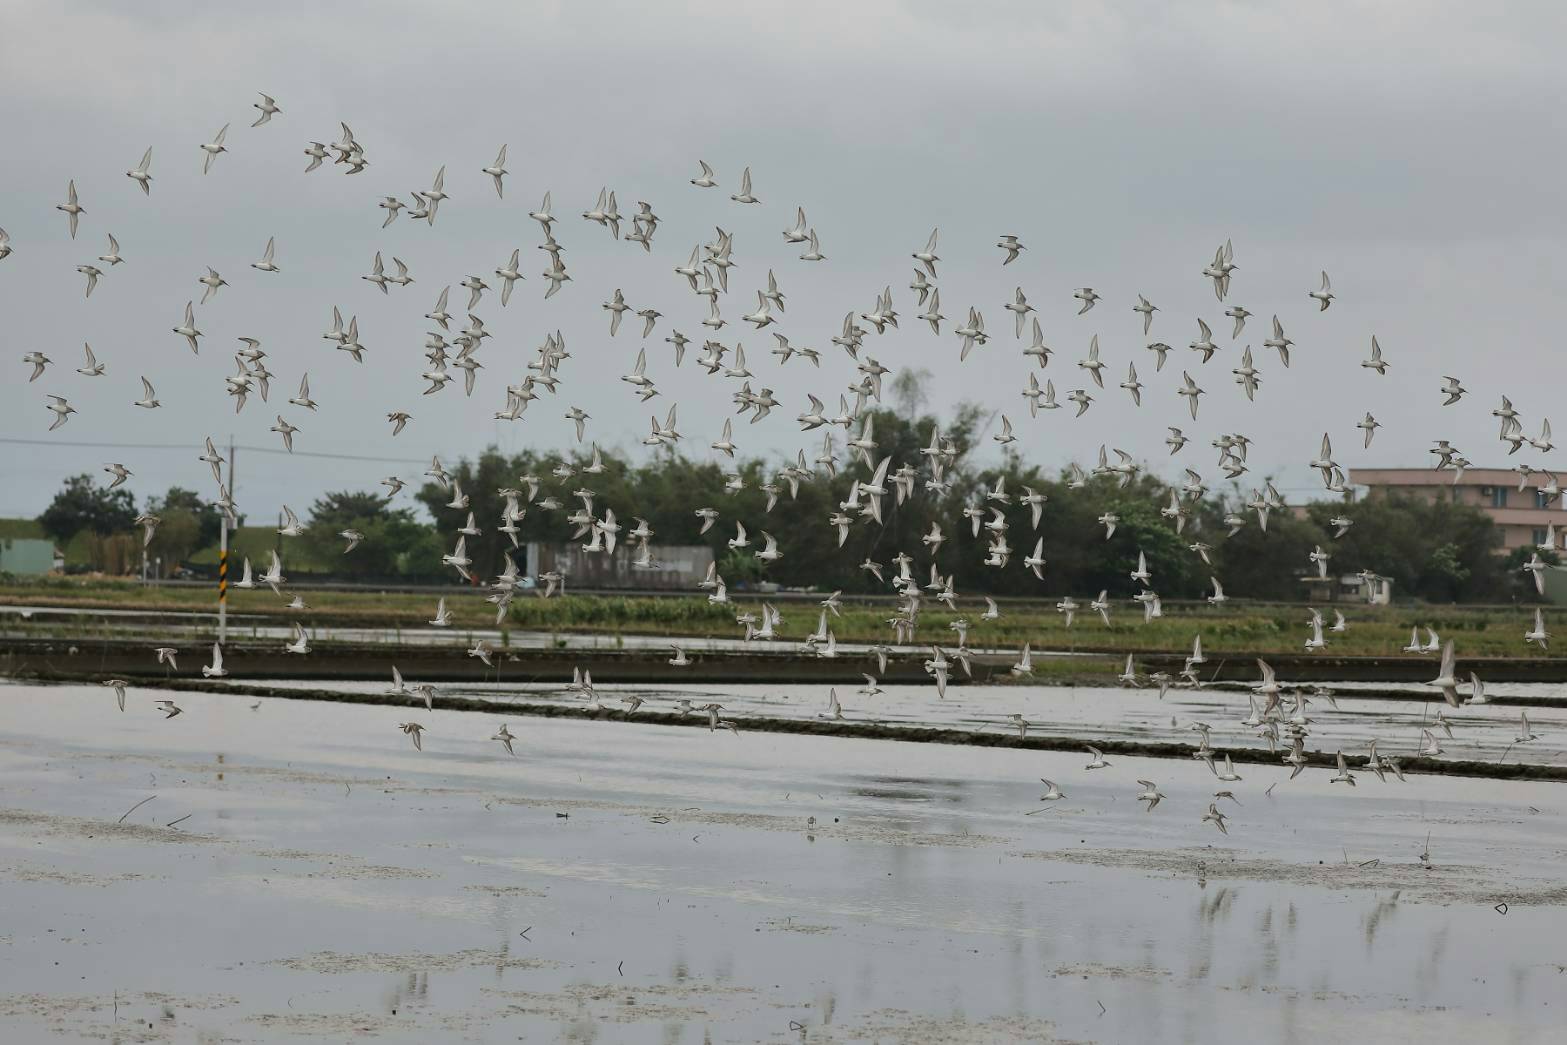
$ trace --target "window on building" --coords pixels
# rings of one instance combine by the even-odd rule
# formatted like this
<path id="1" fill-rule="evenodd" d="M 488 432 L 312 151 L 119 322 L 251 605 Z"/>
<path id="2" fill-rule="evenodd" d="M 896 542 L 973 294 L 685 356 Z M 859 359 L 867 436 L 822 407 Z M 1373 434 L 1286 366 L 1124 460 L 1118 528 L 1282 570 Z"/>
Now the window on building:
<path id="1" fill-rule="evenodd" d="M 1551 504 L 1551 496 L 1537 488 L 1533 490 L 1534 507 L 1538 509 L 1550 508 Z"/>
<path id="2" fill-rule="evenodd" d="M 1532 531 L 1532 543 L 1537 547 L 1543 544 L 1546 539 L 1546 530 L 1543 528 L 1534 528 Z"/>
<path id="3" fill-rule="evenodd" d="M 1504 486 L 1493 486 L 1490 489 L 1489 506 L 1493 508 L 1507 508 L 1508 488 Z"/>

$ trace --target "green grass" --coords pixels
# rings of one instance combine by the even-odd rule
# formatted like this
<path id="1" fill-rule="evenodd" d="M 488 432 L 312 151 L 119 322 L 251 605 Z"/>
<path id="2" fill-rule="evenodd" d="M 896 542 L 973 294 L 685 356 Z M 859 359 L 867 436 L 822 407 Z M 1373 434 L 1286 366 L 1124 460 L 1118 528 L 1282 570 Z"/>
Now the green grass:
<path id="1" fill-rule="evenodd" d="M 955 645 L 949 622 L 962 614 L 971 621 L 970 644 L 977 649 L 1031 643 L 1037 649 L 1113 653 L 1184 650 L 1200 632 L 1207 654 L 1242 655 L 1299 652 L 1308 633 L 1305 606 L 1229 604 L 1220 609 L 1197 605 L 1169 606 L 1163 618 L 1144 625 L 1139 607 L 1125 600 L 1112 607 L 1112 623 L 1107 629 L 1095 614 L 1079 613 L 1075 627 L 1066 629 L 1063 618 L 1044 605 L 1004 608 L 1000 621 L 979 622 L 983 606 L 960 603 L 961 614 L 936 606 L 921 613 L 919 639 Z M 674 598 L 572 595 L 546 600 L 520 592 L 512 606 L 508 627 L 534 631 L 739 638 L 735 615 L 746 610 L 760 615 L 761 598 L 738 597 L 731 606 L 712 606 L 700 592 Z M 1397 655 L 1414 625 L 1435 627 L 1443 638 L 1454 638 L 1463 656 L 1541 657 L 1539 649 L 1524 644 L 1521 637 L 1533 620 L 1531 607 L 1345 607 L 1350 631 L 1329 637 L 1328 653 L 1347 655 Z M 438 593 L 303 592 L 312 609 L 303 615 L 290 612 L 270 590 L 230 591 L 230 612 L 291 620 L 297 616 L 343 625 L 420 628 L 432 615 Z M 33 583 L 0 585 L 0 601 L 16 604 L 164 611 L 215 611 L 214 589 L 143 587 L 132 582 L 52 578 Z M 828 624 L 840 642 L 888 641 L 891 604 L 849 605 Z M 495 609 L 476 591 L 447 597 L 457 629 L 492 628 Z M 784 619 L 779 638 L 797 640 L 816 630 L 819 608 L 812 602 L 777 602 Z"/>
<path id="2" fill-rule="evenodd" d="M 36 520 L 26 519 L 0 519 L 0 539 L 44 539 L 45 535 L 40 525 Z"/>

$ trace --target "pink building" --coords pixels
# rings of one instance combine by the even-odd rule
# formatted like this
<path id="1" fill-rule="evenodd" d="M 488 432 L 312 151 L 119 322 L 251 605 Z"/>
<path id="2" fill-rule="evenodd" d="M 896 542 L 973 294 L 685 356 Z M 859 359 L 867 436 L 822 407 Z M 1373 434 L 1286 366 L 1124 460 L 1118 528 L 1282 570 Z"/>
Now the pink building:
<path id="1" fill-rule="evenodd" d="M 1533 473 L 1524 482 L 1520 492 L 1520 474 L 1510 469 L 1467 468 L 1458 482 L 1454 483 L 1455 471 L 1424 468 L 1355 468 L 1350 471 L 1350 485 L 1366 488 L 1368 498 L 1401 496 L 1433 503 L 1440 501 L 1477 506 L 1498 525 L 1503 535 L 1503 551 L 1544 543 L 1549 525 L 1556 524 L 1555 547 L 1567 547 L 1567 513 L 1560 497 L 1548 504 L 1538 488 L 1550 480 L 1545 473 Z"/>

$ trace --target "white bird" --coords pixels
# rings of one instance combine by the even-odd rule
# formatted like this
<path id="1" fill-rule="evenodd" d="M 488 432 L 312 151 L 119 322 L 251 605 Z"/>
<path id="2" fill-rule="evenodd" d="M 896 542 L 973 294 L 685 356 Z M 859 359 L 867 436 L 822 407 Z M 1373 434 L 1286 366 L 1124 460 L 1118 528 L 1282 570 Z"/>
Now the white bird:
<path id="1" fill-rule="evenodd" d="M 1235 321 L 1232 333 L 1232 340 L 1238 338 L 1244 327 L 1245 320 L 1253 314 L 1241 306 L 1235 305 L 1223 312 L 1225 316 Z"/>
<path id="2" fill-rule="evenodd" d="M 212 142 L 203 144 L 199 147 L 204 151 L 203 171 L 204 175 L 209 172 L 216 157 L 227 150 L 223 144 L 229 124 L 225 124 L 217 134 Z"/>
<path id="3" fill-rule="evenodd" d="M 821 252 L 816 231 L 812 227 L 808 234 L 808 248 L 806 252 L 799 255 L 799 259 L 805 261 L 819 261 L 826 260 L 826 256 Z"/>
<path id="4" fill-rule="evenodd" d="M 1145 811 L 1151 812 L 1166 796 L 1158 790 L 1157 784 L 1148 780 L 1140 779 L 1136 782 L 1144 789 L 1136 795 L 1136 801 L 1148 803 Z"/>
<path id="5" fill-rule="evenodd" d="M 143 388 L 143 398 L 134 402 L 133 405 L 148 409 L 155 409 L 161 405 L 157 398 L 153 387 L 144 375 L 140 378 Z"/>
<path id="6" fill-rule="evenodd" d="M 68 184 L 67 203 L 59 205 L 54 208 L 68 214 L 69 221 L 70 237 L 75 240 L 78 228 L 79 216 L 86 211 L 79 204 L 79 199 L 73 178 Z"/>
<path id="7" fill-rule="evenodd" d="M 220 287 L 229 284 L 217 272 L 209 266 L 205 276 L 198 278 L 198 282 L 206 288 L 200 303 L 204 305 L 215 295 Z"/>
<path id="8" fill-rule="evenodd" d="M 434 616 L 428 623 L 433 626 L 440 627 L 446 627 L 450 625 L 453 614 L 447 607 L 445 597 L 440 597 L 438 603 Z"/>
<path id="9" fill-rule="evenodd" d="M 691 184 L 699 187 L 708 188 L 715 187 L 718 183 L 716 182 L 712 168 L 704 161 L 699 160 L 699 165 L 701 169 L 701 173 L 699 177 L 690 179 Z"/>
<path id="10" fill-rule="evenodd" d="M 101 681 L 100 685 L 107 688 L 113 688 L 116 694 L 117 706 L 122 713 L 125 709 L 126 689 L 131 683 L 123 679 L 113 678 Z"/>
<path id="11" fill-rule="evenodd" d="M 250 127 L 258 127 L 269 122 L 272 116 L 282 111 L 276 104 L 273 98 L 262 92 L 259 92 L 262 102 L 253 103 L 252 107 L 260 111 L 260 116 Z"/>
<path id="12" fill-rule="evenodd" d="M 1550 636 L 1546 629 L 1542 608 L 1537 607 L 1535 611 L 1533 628 L 1524 635 L 1525 642 L 1539 645 L 1542 650 L 1548 649 L 1548 643 Z"/>
<path id="13" fill-rule="evenodd" d="M 286 504 L 281 507 L 284 518 L 284 524 L 275 531 L 281 536 L 298 537 L 302 535 L 304 531 L 303 527 L 297 515 Z"/>
<path id="14" fill-rule="evenodd" d="M 1264 348 L 1273 348 L 1278 352 L 1282 365 L 1289 368 L 1289 350 L 1294 342 L 1286 336 L 1279 318 L 1275 314 L 1272 319 L 1272 336 L 1264 340 L 1263 344 Z"/>
<path id="15" fill-rule="evenodd" d="M 1320 289 L 1310 292 L 1308 296 L 1319 301 L 1319 311 L 1326 311 L 1334 297 L 1328 275 L 1324 270 L 1321 274 L 1321 285 Z"/>
<path id="16" fill-rule="evenodd" d="M 257 262 L 252 262 L 251 267 L 263 272 L 276 273 L 281 271 L 274 261 L 275 249 L 275 237 L 269 237 L 264 250 L 262 258 Z"/>
<path id="17" fill-rule="evenodd" d="M 1384 375 L 1389 366 L 1384 359 L 1377 337 L 1373 335 L 1371 339 L 1371 355 L 1369 359 L 1361 362 L 1360 367 L 1375 370 L 1379 375 Z"/>
<path id="18" fill-rule="evenodd" d="M 1191 416 L 1194 421 L 1197 417 L 1199 398 L 1204 390 L 1197 386 L 1188 372 L 1183 371 L 1183 386 L 1177 390 L 1178 394 L 1187 398 Z"/>
<path id="19" fill-rule="evenodd" d="M 84 297 L 89 297 L 97 284 L 99 277 L 103 275 L 102 271 L 91 265 L 79 265 L 76 270 L 87 278 Z"/>
<path id="20" fill-rule="evenodd" d="M 126 171 L 126 176 L 131 178 L 138 183 L 145 195 L 150 195 L 150 184 L 153 178 L 150 174 L 150 166 L 152 155 L 152 147 L 149 145 L 140 163 L 132 170 Z"/>
<path id="21" fill-rule="evenodd" d="M 911 255 L 916 260 L 921 262 L 925 267 L 931 278 L 937 278 L 935 263 L 941 259 L 935 253 L 940 228 L 935 228 L 932 232 L 924 249 Z"/>
<path id="22" fill-rule="evenodd" d="M 1141 313 L 1143 317 L 1143 329 L 1145 338 L 1149 333 L 1154 312 L 1159 310 L 1157 306 L 1152 305 L 1143 295 L 1138 294 L 1138 305 L 1133 306 L 1133 311 Z"/>
<path id="23" fill-rule="evenodd" d="M 1130 392 L 1136 406 L 1140 406 L 1141 402 L 1140 393 L 1144 385 L 1139 381 L 1134 362 L 1129 362 L 1127 379 L 1118 386 Z"/>
<path id="24" fill-rule="evenodd" d="M 120 247 L 116 237 L 111 232 L 107 236 L 109 244 L 108 253 L 98 256 L 97 260 L 108 263 L 111 267 L 122 263 L 124 259 L 120 254 Z M 78 271 L 83 270 L 80 266 Z"/>
<path id="25" fill-rule="evenodd" d="M 1211 330 L 1204 320 L 1198 317 L 1197 322 L 1199 326 L 1200 338 L 1188 345 L 1191 349 L 1202 354 L 1202 362 L 1207 363 L 1218 349 L 1212 338 Z"/>
<path id="26" fill-rule="evenodd" d="M 732 201 L 748 204 L 757 204 L 762 202 L 753 195 L 750 169 L 748 165 L 742 172 L 741 181 L 741 187 L 739 193 L 730 195 Z"/>
<path id="27" fill-rule="evenodd" d="M 220 643 L 214 642 L 212 649 L 212 660 L 210 664 L 201 666 L 202 676 L 208 678 L 224 677 L 229 674 L 223 665 L 223 655 Z"/>
<path id="28" fill-rule="evenodd" d="M 273 590 L 274 594 L 280 594 L 280 587 L 285 581 L 278 552 L 274 548 L 271 552 L 271 562 L 267 571 L 258 580 L 265 583 Z"/>
<path id="29" fill-rule="evenodd" d="M 279 414 L 276 418 L 276 424 L 269 427 L 269 431 L 279 433 L 282 437 L 286 451 L 292 454 L 292 436 L 300 430 L 286 421 Z"/>
<path id="30" fill-rule="evenodd" d="M 308 372 L 302 375 L 297 395 L 287 400 L 291 405 L 295 405 L 315 411 L 318 404 L 310 397 L 309 378 Z"/>
<path id="31" fill-rule="evenodd" d="M 503 308 L 507 305 L 516 281 L 526 279 L 519 271 L 519 261 L 520 249 L 514 249 L 506 266 L 494 270 L 495 275 L 503 280 L 501 301 Z M 619 317 L 617 312 L 617 322 Z"/>
<path id="32" fill-rule="evenodd" d="M 1085 748 L 1091 757 L 1091 762 L 1084 768 L 1088 770 L 1107 768 L 1110 764 L 1105 758 L 1102 751 L 1096 747 L 1089 745 Z"/>
<path id="33" fill-rule="evenodd" d="M 503 143 L 493 164 L 482 169 L 482 173 L 489 175 L 492 179 L 498 198 L 503 198 L 503 177 L 507 172 L 505 167 L 507 152 L 507 146 Z"/>
<path id="34" fill-rule="evenodd" d="M 309 645 L 307 636 L 301 624 L 295 622 L 293 626 L 294 640 L 284 646 L 284 652 L 301 655 L 307 655 L 311 649 Z"/>
<path id="35" fill-rule="evenodd" d="M 1442 648 L 1442 653 L 1438 677 L 1425 684 L 1440 690 L 1449 706 L 1460 707 L 1457 690 L 1459 684 L 1455 671 L 1454 641 L 1450 638 Z"/>

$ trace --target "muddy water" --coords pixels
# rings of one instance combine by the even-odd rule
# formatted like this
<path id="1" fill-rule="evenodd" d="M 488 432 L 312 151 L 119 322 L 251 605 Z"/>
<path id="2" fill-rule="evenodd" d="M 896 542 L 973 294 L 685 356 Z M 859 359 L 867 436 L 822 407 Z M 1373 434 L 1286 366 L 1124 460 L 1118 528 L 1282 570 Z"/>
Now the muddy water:
<path id="1" fill-rule="evenodd" d="M 1554 1041 L 1567 997 L 1567 792 L 1559 785 L 1433 778 L 1331 785 L 1326 772 L 1245 767 L 1225 806 L 1229 835 L 1200 820 L 1217 785 L 1203 764 L 1128 758 L 1089 772 L 1084 756 L 515 717 L 516 758 L 488 739 L 501 719 L 471 714 L 176 694 L 184 714 L 164 720 L 151 703 L 167 694 L 132 689 L 125 714 L 97 687 L 0 687 L 0 1024 L 7 1040 L 778 1042 L 1203 1041 Z M 1149 813 L 1134 800 L 1138 777 L 1155 780 L 1167 797 Z M 422 753 L 396 727 L 411 715 L 427 727 Z M 1041 804 L 1040 776 L 1058 781 L 1068 798 Z"/>

